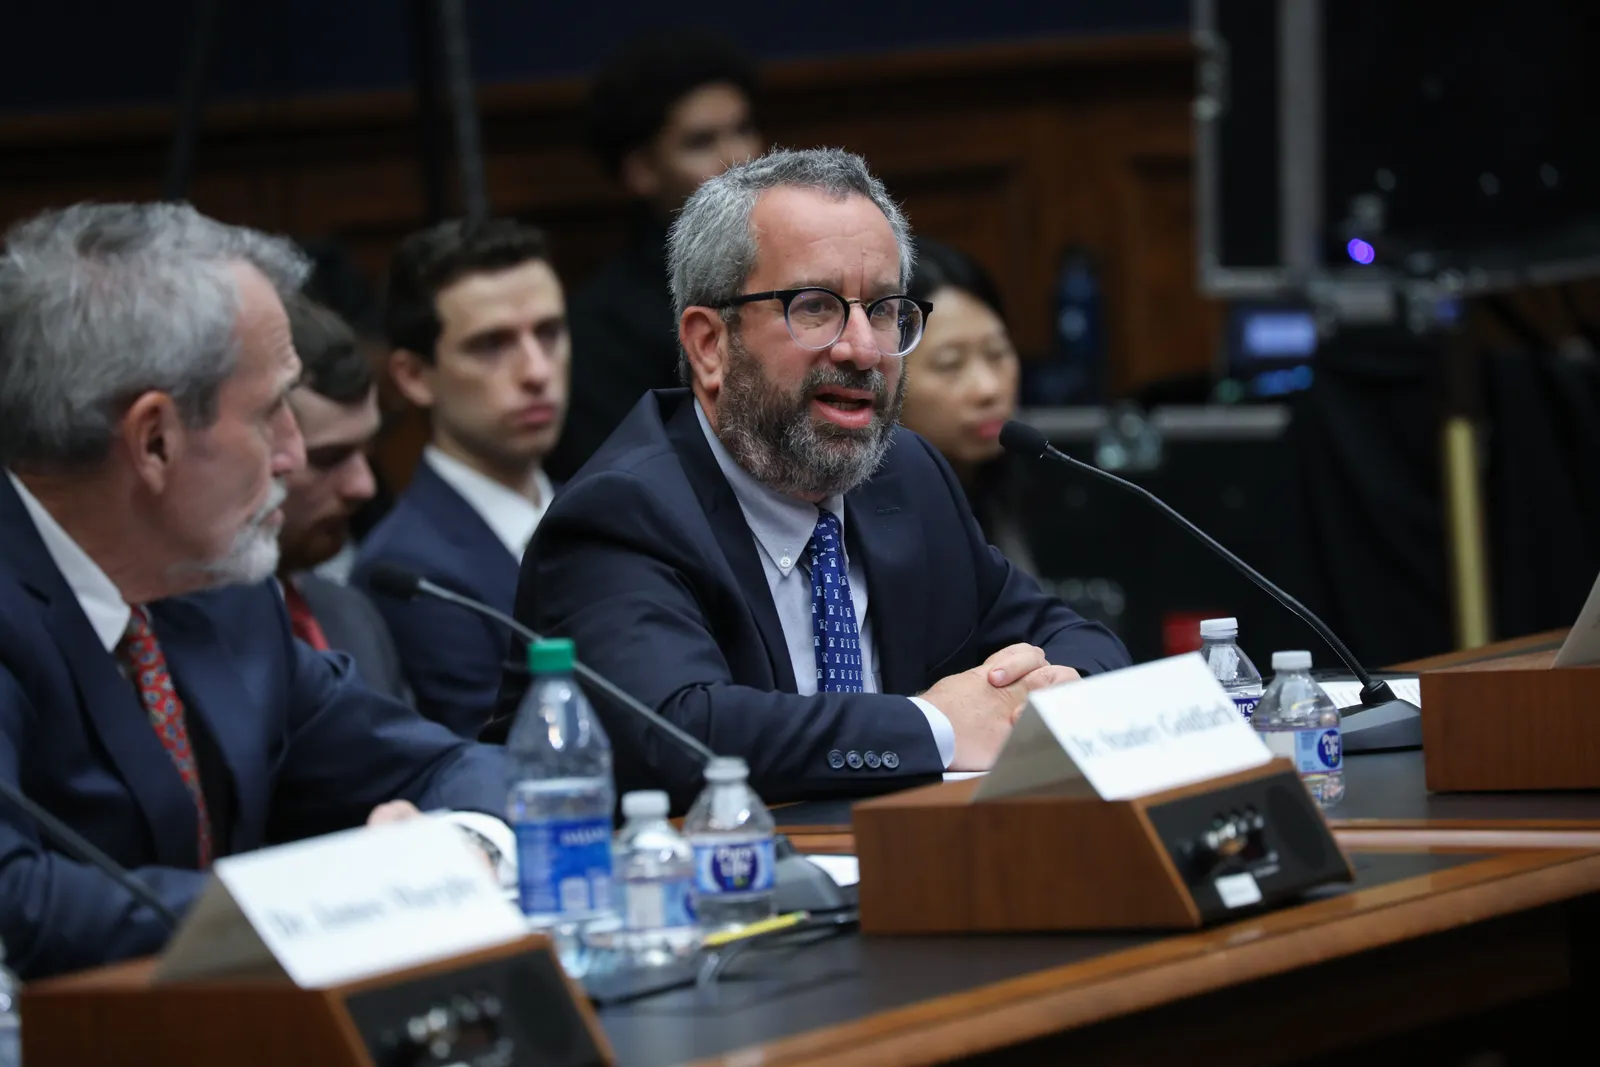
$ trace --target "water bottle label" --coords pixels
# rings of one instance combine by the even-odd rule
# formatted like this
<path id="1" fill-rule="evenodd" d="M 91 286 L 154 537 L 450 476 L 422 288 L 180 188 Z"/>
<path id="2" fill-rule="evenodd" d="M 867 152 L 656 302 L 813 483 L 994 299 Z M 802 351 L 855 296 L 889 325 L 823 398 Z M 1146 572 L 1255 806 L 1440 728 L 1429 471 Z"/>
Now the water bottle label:
<path id="1" fill-rule="evenodd" d="M 624 884 L 624 921 L 627 929 L 637 931 L 692 926 L 696 920 L 692 896 L 695 884 L 691 877 L 663 881 L 631 882 Z"/>
<path id="2" fill-rule="evenodd" d="M 1260 736 L 1268 749 L 1275 755 L 1286 757 L 1293 761 L 1300 775 L 1326 774 L 1342 769 L 1342 737 L 1339 727 L 1314 727 L 1300 730 L 1262 732 Z"/>
<path id="3" fill-rule="evenodd" d="M 1253 695 L 1236 695 L 1231 698 L 1236 708 L 1247 723 L 1251 721 L 1255 709 L 1261 699 L 1260 693 Z"/>
<path id="4" fill-rule="evenodd" d="M 723 843 L 695 844 L 694 849 L 696 868 L 696 891 L 702 895 L 749 894 L 767 892 L 773 888 L 775 873 L 775 850 L 773 840 L 765 839 Z"/>
<path id="5" fill-rule="evenodd" d="M 1339 727 L 1300 730 L 1296 734 L 1296 764 L 1301 774 L 1330 772 L 1340 770 L 1342 765 L 1342 736 Z"/>
<path id="6" fill-rule="evenodd" d="M 612 870 L 611 820 L 603 816 L 589 819 L 528 821 L 514 825 L 518 848 L 520 900 L 523 913 L 577 917 L 610 910 Z"/>

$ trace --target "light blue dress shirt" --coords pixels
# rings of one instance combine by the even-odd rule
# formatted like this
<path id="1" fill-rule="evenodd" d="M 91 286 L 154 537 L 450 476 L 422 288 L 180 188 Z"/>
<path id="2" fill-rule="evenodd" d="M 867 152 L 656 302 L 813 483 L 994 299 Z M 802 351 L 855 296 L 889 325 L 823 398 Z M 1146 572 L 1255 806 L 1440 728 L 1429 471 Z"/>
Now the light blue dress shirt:
<path id="1" fill-rule="evenodd" d="M 810 696 L 817 692 L 811 609 L 812 590 L 806 550 L 818 518 L 818 506 L 776 492 L 761 483 L 739 465 L 718 439 L 697 399 L 694 407 L 697 419 L 721 471 L 733 491 L 756 544 L 773 602 L 783 631 L 799 695 Z M 858 621 L 864 691 L 882 693 L 868 602 L 867 578 L 861 562 L 851 558 L 846 547 L 845 554 L 853 608 Z M 908 697 L 925 715 L 944 766 L 948 767 L 954 757 L 955 735 L 947 716 L 923 698 Z M 836 494 L 821 504 L 839 518 L 842 535 L 845 521 L 844 497 Z"/>

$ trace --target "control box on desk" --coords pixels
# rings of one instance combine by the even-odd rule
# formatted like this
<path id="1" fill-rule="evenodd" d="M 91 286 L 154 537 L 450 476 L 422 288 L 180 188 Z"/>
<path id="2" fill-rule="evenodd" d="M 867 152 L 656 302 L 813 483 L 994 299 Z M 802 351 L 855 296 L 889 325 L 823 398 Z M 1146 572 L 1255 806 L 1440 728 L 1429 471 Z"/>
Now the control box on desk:
<path id="1" fill-rule="evenodd" d="M 544 937 L 532 936 L 512 943 L 336 987 L 300 989 L 282 975 L 243 976 L 153 984 L 154 960 L 135 961 L 28 984 L 23 991 L 24 1057 L 30 1067 L 84 1067 L 91 1064 L 116 1064 L 124 1067 L 261 1067 L 297 1064 L 316 1067 L 609 1067 L 615 1061 L 584 994 L 567 978 Z"/>
<path id="2" fill-rule="evenodd" d="M 858 803 L 852 810 L 860 868 L 860 916 L 864 933 L 903 934 L 1193 928 L 1291 899 L 1316 885 L 1353 880 L 1353 871 L 1293 767 L 1282 759 L 1260 767 L 1131 800 L 1106 801 L 1094 796 L 1042 794 L 974 801 L 978 780 L 942 783 Z"/>

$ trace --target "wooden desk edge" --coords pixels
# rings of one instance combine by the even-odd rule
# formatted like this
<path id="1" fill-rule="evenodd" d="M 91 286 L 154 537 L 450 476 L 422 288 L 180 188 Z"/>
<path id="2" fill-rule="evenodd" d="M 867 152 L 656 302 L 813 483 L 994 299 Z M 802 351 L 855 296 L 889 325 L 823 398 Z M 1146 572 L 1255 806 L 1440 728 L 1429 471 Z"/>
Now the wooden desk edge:
<path id="1" fill-rule="evenodd" d="M 789 1067 L 849 1064 L 931 1064 L 1142 1011 L 1176 1000 L 1600 891 L 1600 855 L 1574 849 L 1509 852 L 1430 874 L 1269 913 L 1216 929 L 1179 935 L 1084 962 L 1046 970 L 700 1061 L 696 1067 Z"/>

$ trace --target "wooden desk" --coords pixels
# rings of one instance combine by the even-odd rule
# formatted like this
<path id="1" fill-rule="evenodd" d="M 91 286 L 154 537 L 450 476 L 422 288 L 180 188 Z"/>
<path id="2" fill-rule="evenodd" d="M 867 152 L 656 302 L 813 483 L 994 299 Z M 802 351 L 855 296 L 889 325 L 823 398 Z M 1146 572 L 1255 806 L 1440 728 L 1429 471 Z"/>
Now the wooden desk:
<path id="1" fill-rule="evenodd" d="M 1424 783 L 1422 752 L 1354 755 L 1347 764 L 1348 797 L 1330 821 L 1359 869 L 1354 889 L 1326 891 L 1305 904 L 1203 932 L 1170 937 L 850 938 L 806 949 L 755 971 L 731 990 L 687 991 L 601 1017 L 624 1062 L 741 1065 L 988 1063 L 1094 1064 L 1174 1062 L 1246 1064 L 1339 1063 L 1356 1054 L 1364 1064 L 1441 1062 L 1452 1035 L 1476 1038 L 1500 1025 L 1523 1035 L 1529 1062 L 1559 1061 L 1561 1044 L 1587 1032 L 1593 946 L 1600 942 L 1600 811 L 1598 794 L 1429 794 Z M 775 811 L 781 828 L 802 852 L 852 852 L 848 801 L 792 805 Z M 1557 631 L 1399 667 L 1420 670 L 1557 646 L 1564 635 Z M 1269 998 L 1275 1010 L 1243 1015 L 1242 1006 Z M 694 1018 L 692 1028 L 674 1030 L 673 1018 Z"/>
<path id="2" fill-rule="evenodd" d="M 1508 1005 L 1540 1003 L 1539 1021 L 1515 1020 L 1526 1041 L 1570 1039 L 1582 1031 L 1581 1007 L 1569 1012 L 1565 1001 L 1593 1003 L 1585 954 L 1600 907 L 1600 855 L 1573 850 L 1525 850 L 1493 856 L 1430 852 L 1357 854 L 1357 885 L 1325 888 L 1304 904 L 1194 934 L 913 938 L 844 937 L 787 953 L 746 957 L 745 967 L 708 990 L 683 990 L 600 1013 L 621 1064 L 804 1065 L 978 1063 L 1227 1063 L 1230 1067 L 1307 1062 L 1358 1051 L 1365 1067 L 1384 1062 L 1446 1062 L 1415 1058 L 1420 1043 L 1434 1052 L 1449 1036 L 1427 1028 L 1471 1018 L 1455 1032 L 1475 1040 Z M 1273 1011 L 1249 1011 L 1270 996 Z"/>

